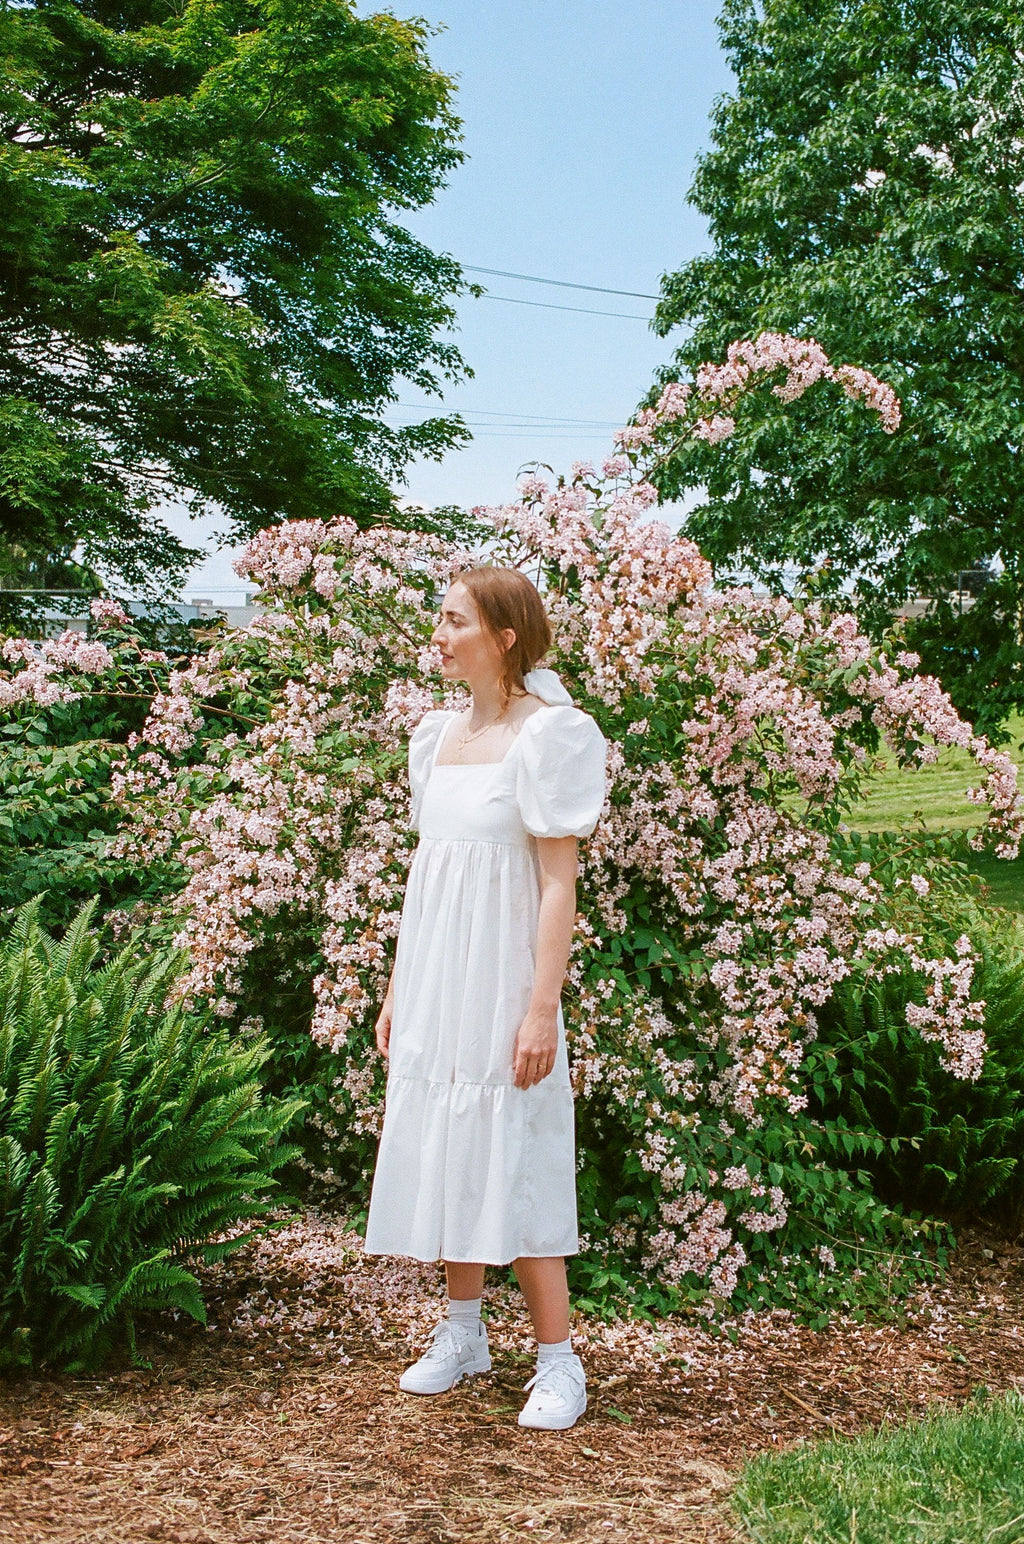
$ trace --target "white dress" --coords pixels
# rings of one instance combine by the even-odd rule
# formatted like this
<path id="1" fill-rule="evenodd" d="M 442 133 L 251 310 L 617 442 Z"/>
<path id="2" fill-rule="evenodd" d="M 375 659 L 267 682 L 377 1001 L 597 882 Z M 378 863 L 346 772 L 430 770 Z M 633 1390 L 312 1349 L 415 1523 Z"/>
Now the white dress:
<path id="1" fill-rule="evenodd" d="M 525 1091 L 514 1086 L 513 1046 L 532 994 L 540 894 L 535 837 L 588 836 L 597 824 L 605 794 L 605 740 L 593 719 L 574 707 L 552 671 L 528 674 L 527 688 L 548 702 L 525 721 L 503 760 L 493 764 L 436 765 L 453 712 L 428 712 L 408 746 L 413 825 L 421 837 L 410 868 L 397 948 L 386 1104 L 366 1232 L 366 1252 L 501 1265 L 520 1257 L 561 1256 L 578 1252 L 573 1108 L 561 1008 L 558 1012 L 559 1043 L 553 1072 Z"/>

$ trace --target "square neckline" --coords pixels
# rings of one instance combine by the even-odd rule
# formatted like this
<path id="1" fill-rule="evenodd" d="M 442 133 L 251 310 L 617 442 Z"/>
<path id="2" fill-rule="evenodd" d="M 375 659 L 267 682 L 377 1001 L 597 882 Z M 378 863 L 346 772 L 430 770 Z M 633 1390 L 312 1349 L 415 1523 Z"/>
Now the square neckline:
<path id="1" fill-rule="evenodd" d="M 542 702 L 541 707 L 525 719 L 516 733 L 511 745 L 502 757 L 495 761 L 460 763 L 443 763 L 439 761 L 440 751 L 447 737 L 452 721 L 457 715 L 455 710 L 448 710 L 448 720 L 438 737 L 431 765 L 431 773 L 437 769 L 450 769 L 462 770 L 472 768 L 503 766 L 512 756 L 518 745 L 527 722 L 545 707 L 550 705 Z"/>

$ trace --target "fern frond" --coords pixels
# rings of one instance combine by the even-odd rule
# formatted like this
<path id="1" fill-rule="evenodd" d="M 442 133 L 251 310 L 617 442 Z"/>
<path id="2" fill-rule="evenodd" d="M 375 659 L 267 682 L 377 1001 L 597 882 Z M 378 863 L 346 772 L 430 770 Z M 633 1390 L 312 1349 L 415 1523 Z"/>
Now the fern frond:
<path id="1" fill-rule="evenodd" d="M 0 955 L 0 1367 L 46 1363 L 86 1371 L 134 1336 L 134 1316 L 143 1309 L 173 1308 L 203 1322 L 205 1315 L 198 1283 L 178 1257 L 187 1250 L 198 1259 L 239 1247 L 219 1236 L 243 1223 L 258 1227 L 267 1213 L 278 1170 L 296 1151 L 281 1140 L 304 1101 L 267 1099 L 258 1081 L 266 1045 L 237 1046 L 209 1016 L 166 1006 L 170 987 L 186 956 L 178 949 L 140 957 L 133 943 L 99 964 L 93 903 L 82 909 L 61 940 L 52 939 L 38 924 L 39 897 L 16 912 Z"/>

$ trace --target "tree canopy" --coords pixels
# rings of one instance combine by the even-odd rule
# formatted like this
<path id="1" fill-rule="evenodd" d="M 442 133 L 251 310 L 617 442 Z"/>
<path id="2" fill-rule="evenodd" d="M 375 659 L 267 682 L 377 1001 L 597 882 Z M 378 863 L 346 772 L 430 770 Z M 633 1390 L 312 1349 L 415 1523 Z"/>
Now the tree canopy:
<path id="1" fill-rule="evenodd" d="M 415 454 L 438 454 L 465 434 L 459 419 L 439 417 L 405 429 L 385 426 L 380 415 L 404 378 L 429 392 L 466 371 L 457 349 L 443 337 L 462 275 L 452 258 L 430 252 L 401 222 L 403 213 L 429 202 L 461 155 L 450 80 L 429 64 L 424 21 L 357 15 L 352 0 L 76 0 L 3 1 L 0 26 L 0 584 L 39 584 L 74 556 L 132 586 L 155 587 L 180 579 L 194 554 L 171 535 L 153 511 L 168 499 L 224 514 L 226 530 L 242 538 L 278 519 L 346 513 L 363 526 L 394 506 L 390 485 Z"/>
<path id="2" fill-rule="evenodd" d="M 856 581 L 861 617 L 881 632 L 905 599 L 934 596 L 931 614 L 907 625 L 910 640 L 966 713 L 991 730 L 1024 698 L 1024 485 L 1020 467 L 1024 413 L 1024 7 L 1010 0 L 760 0 L 726 0 L 719 24 L 737 87 L 715 106 L 711 151 L 701 160 L 690 199 L 709 220 L 713 249 L 664 279 L 656 325 L 662 334 L 684 322 L 693 328 L 659 383 L 765 328 L 816 338 L 828 352 L 861 363 L 894 385 L 903 403 L 904 425 L 895 436 L 849 434 L 849 407 L 811 398 L 792 411 L 770 401 L 748 416 L 723 451 L 690 441 L 659 471 L 663 497 L 706 487 L 706 500 L 689 517 L 688 531 L 718 567 L 750 571 L 775 589 L 816 568 L 818 585 Z M 965 569 L 984 579 L 987 564 L 995 573 L 972 610 L 948 601 Z"/>

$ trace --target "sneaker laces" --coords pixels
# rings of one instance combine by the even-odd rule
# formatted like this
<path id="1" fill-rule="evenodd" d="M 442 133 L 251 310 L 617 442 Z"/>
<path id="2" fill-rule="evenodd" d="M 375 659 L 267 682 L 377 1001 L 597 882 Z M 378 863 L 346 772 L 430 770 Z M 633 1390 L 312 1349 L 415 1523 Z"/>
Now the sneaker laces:
<path id="1" fill-rule="evenodd" d="M 525 1386 L 525 1391 L 534 1390 L 533 1398 L 541 1398 L 548 1395 L 567 1401 L 579 1397 L 586 1380 L 576 1356 L 558 1356 L 543 1364 Z"/>
<path id="2" fill-rule="evenodd" d="M 453 1355 L 457 1356 L 463 1347 L 468 1343 L 470 1332 L 464 1327 L 449 1319 L 444 1319 L 434 1328 L 431 1345 L 424 1354 L 422 1360 L 442 1360 Z"/>

